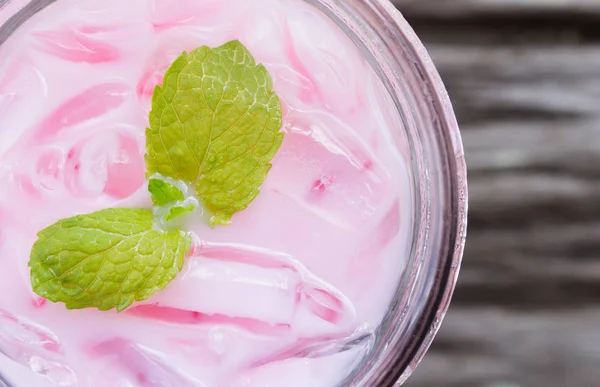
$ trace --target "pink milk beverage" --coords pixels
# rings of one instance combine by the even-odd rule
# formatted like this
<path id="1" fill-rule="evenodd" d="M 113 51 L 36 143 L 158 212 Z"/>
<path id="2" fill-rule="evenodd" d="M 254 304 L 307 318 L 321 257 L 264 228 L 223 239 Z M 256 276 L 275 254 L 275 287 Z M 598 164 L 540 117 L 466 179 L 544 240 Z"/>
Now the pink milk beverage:
<path id="1" fill-rule="evenodd" d="M 391 139 L 391 132 L 401 130 L 396 109 L 382 82 L 350 39 L 320 10 L 300 0 L 59 0 L 27 20 L 0 48 L 0 331 L 0 372 L 7 385 L 16 387 L 77 386 L 153 387 L 334 386 L 341 382 L 371 347 L 373 336 L 393 296 L 409 250 L 411 227 L 411 192 L 406 160 Z M 144 164 L 145 136 L 153 91 L 176 56 L 204 45 L 215 47 L 238 38 L 268 70 L 282 103 L 284 140 L 258 198 L 245 210 L 235 215 L 230 226 L 212 228 L 201 214 L 188 221 L 194 242 L 179 276 L 163 291 L 121 313 L 91 309 L 71 310 L 38 297 L 31 289 L 27 260 L 38 231 L 60 219 L 109 207 L 150 207 Z"/>

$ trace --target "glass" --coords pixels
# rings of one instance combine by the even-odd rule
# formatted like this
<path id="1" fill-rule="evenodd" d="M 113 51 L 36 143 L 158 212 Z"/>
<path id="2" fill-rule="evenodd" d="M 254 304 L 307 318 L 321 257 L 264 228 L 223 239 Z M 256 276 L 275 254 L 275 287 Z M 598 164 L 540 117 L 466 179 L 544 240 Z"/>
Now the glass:
<path id="1" fill-rule="evenodd" d="M 376 338 L 367 355 L 340 386 L 399 386 L 410 376 L 426 352 L 439 328 L 448 307 L 457 279 L 466 236 L 467 193 L 466 170 L 460 134 L 450 101 L 442 82 L 427 52 L 409 25 L 388 0 L 305 0 L 323 11 L 344 30 L 360 49 L 384 82 L 394 101 L 404 128 L 395 133 L 398 146 L 409 143 L 407 158 L 412 163 L 411 168 L 413 199 L 413 232 L 410 258 L 387 314 L 377 331 Z M 0 45 L 31 16 L 56 0 L 0 0 Z M 0 386 L 7 386 L 0 374 Z"/>

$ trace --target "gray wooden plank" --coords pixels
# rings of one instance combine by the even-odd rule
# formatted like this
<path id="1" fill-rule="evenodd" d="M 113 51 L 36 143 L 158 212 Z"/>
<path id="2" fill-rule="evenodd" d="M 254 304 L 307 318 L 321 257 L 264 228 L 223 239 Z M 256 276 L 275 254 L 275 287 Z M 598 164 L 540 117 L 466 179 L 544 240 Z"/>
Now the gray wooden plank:
<path id="1" fill-rule="evenodd" d="M 583 14 L 596 13 L 600 13 L 600 3 L 596 0 L 481 0 L 391 0 L 401 11 L 423 14 L 430 16 L 434 15 L 436 16 L 451 17 L 458 15 L 463 16 L 474 16 L 484 14 L 498 14 L 532 12 L 570 12 Z"/>
<path id="2" fill-rule="evenodd" d="M 461 125 L 470 175 L 471 199 L 471 220 L 474 225 L 489 225 L 493 227 L 504 225 L 521 226 L 539 222 L 585 220 L 600 216 L 600 204 L 597 193 L 600 188 L 600 117 L 600 46 L 572 47 L 567 46 L 514 48 L 502 46 L 479 47 L 475 46 L 445 45 L 435 43 L 429 45 L 430 52 L 449 90 Z"/>
<path id="3" fill-rule="evenodd" d="M 600 333 L 597 328 L 600 323 L 600 310 L 572 310 L 567 313 L 556 311 L 513 312 L 495 308 L 456 308 L 445 321 L 438 337 L 436 350 L 431 352 L 406 385 L 410 386 L 439 387 L 597 387 L 600 379 L 600 352 L 597 345 L 600 341 Z"/>
<path id="4" fill-rule="evenodd" d="M 452 99 L 462 131 L 469 172 L 470 200 L 470 221 L 463 267 L 453 303 L 439 335 L 424 361 L 406 385 L 411 387 L 594 387 L 600 383 L 600 225 L 600 0 L 397 0 L 396 4 L 423 40 L 442 76 Z"/>

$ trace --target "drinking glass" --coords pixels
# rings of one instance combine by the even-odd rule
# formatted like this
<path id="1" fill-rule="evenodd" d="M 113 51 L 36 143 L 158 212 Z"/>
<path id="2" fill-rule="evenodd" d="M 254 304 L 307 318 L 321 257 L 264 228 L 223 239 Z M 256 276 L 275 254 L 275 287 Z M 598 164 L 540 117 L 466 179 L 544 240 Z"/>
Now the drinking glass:
<path id="1" fill-rule="evenodd" d="M 394 133 L 394 140 L 403 151 L 410 166 L 412 213 L 412 235 L 408 263 L 399 277 L 395 295 L 367 353 L 339 386 L 343 387 L 366 386 L 392 387 L 400 385 L 411 375 L 429 347 L 447 311 L 459 271 L 466 235 L 467 195 L 466 170 L 460 134 L 450 101 L 441 79 L 424 47 L 404 18 L 388 0 L 304 0 L 321 10 L 345 32 L 362 52 L 384 83 L 394 102 L 399 124 Z M 0 45 L 26 20 L 56 0 L 0 0 Z"/>

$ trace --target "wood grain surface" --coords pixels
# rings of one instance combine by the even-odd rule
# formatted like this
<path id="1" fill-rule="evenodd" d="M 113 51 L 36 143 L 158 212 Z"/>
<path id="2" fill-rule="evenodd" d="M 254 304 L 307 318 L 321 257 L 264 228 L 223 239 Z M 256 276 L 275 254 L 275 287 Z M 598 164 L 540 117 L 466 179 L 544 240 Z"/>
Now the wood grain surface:
<path id="1" fill-rule="evenodd" d="M 432 348 L 406 387 L 600 387 L 600 0 L 396 0 L 396 5 L 413 26 L 428 48 L 448 88 L 461 125 L 469 170 L 470 198 L 470 222 L 463 268 L 452 307 Z"/>

